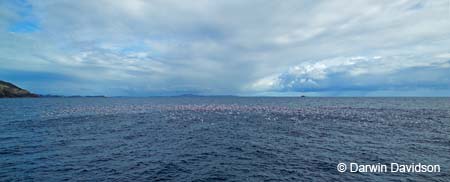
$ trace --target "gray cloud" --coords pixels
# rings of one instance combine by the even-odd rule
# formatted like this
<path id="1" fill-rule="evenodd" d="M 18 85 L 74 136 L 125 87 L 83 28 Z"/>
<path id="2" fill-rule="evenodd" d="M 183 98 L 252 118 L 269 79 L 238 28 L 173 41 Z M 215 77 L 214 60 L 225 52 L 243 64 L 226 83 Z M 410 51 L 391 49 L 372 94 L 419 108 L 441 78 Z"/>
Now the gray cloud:
<path id="1" fill-rule="evenodd" d="M 40 72 L 52 72 L 74 78 L 62 92 L 81 93 L 69 85 L 82 85 L 85 93 L 90 91 L 115 95 L 141 95 L 185 93 L 258 95 L 270 92 L 311 92 L 316 94 L 332 92 L 352 92 L 358 89 L 361 93 L 390 92 L 402 92 L 409 87 L 418 90 L 438 90 L 449 93 L 448 80 L 444 79 L 448 70 L 450 35 L 449 6 L 448 1 L 354 1 L 350 2 L 336 1 L 210 1 L 202 0 L 194 2 L 169 0 L 143 1 L 139 0 L 121 1 L 47 1 L 28 1 L 30 7 L 19 11 L 18 4 L 1 3 L 0 36 L 2 44 L 0 55 L 2 69 Z M 33 32 L 14 32 L 9 29 L 22 18 L 20 11 L 26 11 L 39 25 L 39 29 Z M 59 87 L 55 84 L 48 89 Z"/>

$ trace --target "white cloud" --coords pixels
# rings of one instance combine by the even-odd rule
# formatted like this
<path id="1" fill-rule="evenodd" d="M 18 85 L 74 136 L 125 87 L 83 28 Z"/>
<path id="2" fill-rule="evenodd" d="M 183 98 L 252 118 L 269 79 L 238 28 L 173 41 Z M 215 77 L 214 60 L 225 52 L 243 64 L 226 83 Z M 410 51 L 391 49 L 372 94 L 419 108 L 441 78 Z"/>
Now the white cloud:
<path id="1" fill-rule="evenodd" d="M 367 91 L 377 91 L 389 88 L 395 88 L 401 91 L 406 88 L 417 89 L 427 85 L 431 85 L 447 89 L 449 88 L 450 81 L 446 78 L 450 76 L 450 70 L 448 66 L 448 60 L 444 59 L 434 59 L 409 56 L 399 56 L 382 58 L 381 56 L 365 57 L 360 56 L 356 57 L 341 57 L 322 60 L 305 62 L 291 67 L 288 70 L 281 73 L 264 77 L 253 83 L 249 89 L 260 91 L 289 91 L 312 92 L 329 91 L 344 89 L 344 91 L 350 91 L 364 89 Z"/>

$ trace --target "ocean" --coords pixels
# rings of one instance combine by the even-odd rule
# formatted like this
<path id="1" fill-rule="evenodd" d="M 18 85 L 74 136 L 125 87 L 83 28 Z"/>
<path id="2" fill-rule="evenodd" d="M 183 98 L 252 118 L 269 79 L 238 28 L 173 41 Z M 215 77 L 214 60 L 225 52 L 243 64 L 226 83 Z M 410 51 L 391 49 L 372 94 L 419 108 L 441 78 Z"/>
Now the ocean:
<path id="1" fill-rule="evenodd" d="M 390 181 L 394 180 L 409 181 L 450 181 L 450 98 L 297 98 L 243 97 L 151 97 L 147 98 L 52 98 L 0 99 L 0 181 L 193 181 Z M 440 166 L 440 172 L 366 172 L 362 171 L 352 172 L 353 165 L 385 165 L 389 167 L 391 163 L 414 165 L 418 164 Z M 347 165 L 344 172 L 338 171 L 340 162 Z"/>

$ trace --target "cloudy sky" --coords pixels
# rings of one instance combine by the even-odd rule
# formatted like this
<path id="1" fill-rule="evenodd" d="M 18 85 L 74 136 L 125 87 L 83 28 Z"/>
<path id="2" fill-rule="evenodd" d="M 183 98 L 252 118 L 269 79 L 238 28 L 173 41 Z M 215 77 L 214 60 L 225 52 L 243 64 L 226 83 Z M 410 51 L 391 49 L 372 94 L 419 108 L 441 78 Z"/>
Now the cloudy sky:
<path id="1" fill-rule="evenodd" d="M 54 0 L 7 0 L 0 2 L 0 80 L 10 81 L 34 92 L 44 94 L 134 96 L 193 94 L 217 95 L 226 94 L 249 96 L 282 96 L 299 95 L 322 96 L 450 96 L 450 0 L 421 1 L 387 0 L 336 1 L 260 0 L 200 0 L 192 1 L 170 0 Z"/>

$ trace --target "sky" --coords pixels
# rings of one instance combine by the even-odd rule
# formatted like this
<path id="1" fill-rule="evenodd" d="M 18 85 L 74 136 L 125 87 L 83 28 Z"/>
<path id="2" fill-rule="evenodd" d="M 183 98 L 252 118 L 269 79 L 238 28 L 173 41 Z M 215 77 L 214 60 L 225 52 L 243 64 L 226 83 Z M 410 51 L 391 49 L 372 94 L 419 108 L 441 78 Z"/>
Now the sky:
<path id="1" fill-rule="evenodd" d="M 450 0 L 436 0 L 430 1 L 410 0 L 313 1 L 285 0 L 281 1 L 265 0 L 199 0 L 193 1 L 171 0 L 32 0 L 0 0 L 0 79 L 14 83 L 35 93 L 61 95 L 151 96 L 177 95 L 182 94 L 260 96 L 450 96 Z"/>

